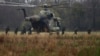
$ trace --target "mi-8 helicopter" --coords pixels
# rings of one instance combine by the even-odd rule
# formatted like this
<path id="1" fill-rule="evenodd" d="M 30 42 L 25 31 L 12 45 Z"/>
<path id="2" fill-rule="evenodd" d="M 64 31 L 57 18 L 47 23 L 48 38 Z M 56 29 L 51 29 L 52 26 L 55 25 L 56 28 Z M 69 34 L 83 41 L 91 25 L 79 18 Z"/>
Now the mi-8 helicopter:
<path id="1" fill-rule="evenodd" d="M 32 28 L 36 31 L 43 32 L 56 31 L 60 31 L 61 29 L 61 24 L 60 19 L 61 21 L 60 17 L 55 17 L 54 13 L 52 12 L 48 9 L 50 7 L 46 4 L 43 5 L 43 11 L 42 9 L 38 15 L 29 16 L 28 18 L 26 15 L 26 13 L 25 8 L 24 10 L 23 8 L 18 10 L 22 10 L 24 14 L 25 20 L 31 22 Z"/>
<path id="2" fill-rule="evenodd" d="M 62 20 L 58 17 L 56 17 L 55 18 L 54 13 L 53 13 L 47 8 L 53 7 L 51 6 L 50 6 L 46 4 L 45 4 L 41 6 L 32 5 L 24 4 L 11 4 L 6 6 L 14 6 L 27 7 L 35 7 L 33 8 L 38 7 L 43 7 L 44 9 L 40 11 L 41 12 L 37 15 L 30 16 L 26 16 L 26 14 L 27 14 L 25 9 L 24 8 L 16 9 L 18 10 L 22 10 L 23 11 L 25 20 L 31 22 L 32 27 L 35 31 L 46 32 L 53 31 L 57 31 L 61 30 L 62 27 L 61 26 L 60 20 Z M 1 5 L 7 5 L 5 4 L 0 4 Z M 55 4 L 54 6 L 56 6 Z"/>

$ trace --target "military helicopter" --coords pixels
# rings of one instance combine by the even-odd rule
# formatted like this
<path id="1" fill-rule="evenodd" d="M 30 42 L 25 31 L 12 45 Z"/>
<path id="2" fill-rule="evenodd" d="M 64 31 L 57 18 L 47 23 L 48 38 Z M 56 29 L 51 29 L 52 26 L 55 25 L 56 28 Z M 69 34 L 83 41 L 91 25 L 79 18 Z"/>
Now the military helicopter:
<path id="1" fill-rule="evenodd" d="M 54 13 L 53 13 L 48 9 L 51 8 L 54 6 L 59 6 L 57 5 L 51 5 L 45 4 L 41 6 L 32 5 L 28 4 L 21 4 L 9 3 L 11 4 L 7 3 L 5 4 L 0 4 L 0 5 L 9 6 L 18 6 L 23 7 L 19 9 L 16 10 L 22 10 L 24 15 L 25 20 L 30 22 L 32 26 L 33 29 L 38 32 L 47 32 L 54 31 L 58 31 L 62 30 L 62 28 L 60 20 L 61 20 L 60 17 L 56 17 L 55 18 Z M 42 7 L 44 9 L 40 11 L 40 14 L 31 16 L 27 16 L 26 14 L 27 14 L 25 9 L 24 8 L 25 7 L 34 7 L 34 8 L 38 7 Z"/>
<path id="2" fill-rule="evenodd" d="M 46 4 L 44 4 L 43 7 L 44 9 L 40 11 L 41 12 L 37 15 L 30 16 L 28 17 L 27 18 L 25 8 L 24 10 L 23 8 L 18 10 L 22 10 L 24 14 L 25 20 L 31 22 L 31 24 L 34 30 L 36 31 L 43 32 L 56 31 L 60 31 L 61 29 L 61 24 L 60 19 L 61 21 L 60 17 L 56 17 L 55 18 L 54 13 L 52 13 L 48 8 L 50 7 Z"/>

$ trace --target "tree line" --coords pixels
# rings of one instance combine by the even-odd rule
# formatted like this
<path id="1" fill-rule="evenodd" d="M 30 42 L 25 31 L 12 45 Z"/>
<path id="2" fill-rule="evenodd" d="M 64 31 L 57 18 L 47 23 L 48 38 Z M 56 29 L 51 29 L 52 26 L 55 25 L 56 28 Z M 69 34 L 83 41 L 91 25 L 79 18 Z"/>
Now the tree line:
<path id="1" fill-rule="evenodd" d="M 63 7 L 61 8 L 53 8 L 57 13 L 58 11 L 58 13 L 62 19 L 64 27 L 65 25 L 68 30 L 78 28 L 80 30 L 85 30 L 90 28 L 94 30 L 99 30 L 100 28 L 100 18 L 99 20 L 100 16 L 100 10 L 99 5 L 100 7 L 100 1 L 98 0 L 83 0 L 85 1 L 80 1 L 79 3 L 79 1 L 71 3 L 67 3 L 66 5 L 60 5 Z M 61 3 L 63 4 L 63 2 Z"/>

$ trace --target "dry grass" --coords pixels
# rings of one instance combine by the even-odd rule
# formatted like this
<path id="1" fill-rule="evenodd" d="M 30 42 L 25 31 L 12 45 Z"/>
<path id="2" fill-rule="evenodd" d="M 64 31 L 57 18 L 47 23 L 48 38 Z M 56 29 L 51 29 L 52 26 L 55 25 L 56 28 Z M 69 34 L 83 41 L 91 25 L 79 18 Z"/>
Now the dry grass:
<path id="1" fill-rule="evenodd" d="M 56 35 L 55 33 L 51 35 L 47 34 L 49 33 L 44 33 L 38 34 L 34 33 L 31 35 L 23 35 L 17 34 L 19 35 L 11 34 L 6 35 L 4 34 L 0 34 L 0 56 L 93 56 L 92 54 L 90 55 L 90 53 L 92 53 L 96 52 L 94 51 L 100 52 L 95 49 L 98 48 L 100 45 L 100 35 L 98 34 L 94 34 L 90 35 L 86 34 L 81 34 L 75 35 L 72 33 L 68 34 L 70 33 L 66 33 L 65 35 Z M 93 51 L 91 52 L 88 50 L 93 49 Z M 89 52 L 89 53 L 86 53 L 86 51 Z M 99 55 L 98 52 L 97 54 Z M 88 55 L 83 55 L 86 54 Z M 95 56 L 95 54 L 93 55 Z"/>

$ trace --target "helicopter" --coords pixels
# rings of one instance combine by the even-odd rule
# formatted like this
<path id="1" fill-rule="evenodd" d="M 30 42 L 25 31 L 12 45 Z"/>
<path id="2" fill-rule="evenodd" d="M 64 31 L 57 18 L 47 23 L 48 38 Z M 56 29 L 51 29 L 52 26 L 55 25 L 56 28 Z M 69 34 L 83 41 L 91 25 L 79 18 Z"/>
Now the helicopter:
<path id="1" fill-rule="evenodd" d="M 24 4 L 23 4 L 15 3 L 17 4 L 13 3 L 10 2 L 10 4 L 8 3 L 4 4 L 0 4 L 0 5 L 7 6 L 18 6 L 23 7 L 19 9 L 16 10 L 22 10 L 24 15 L 25 21 L 29 21 L 31 24 L 33 29 L 38 32 L 38 31 L 41 32 L 45 32 L 56 31 L 60 31 L 62 27 L 61 24 L 60 19 L 61 21 L 60 17 L 55 17 L 53 13 L 49 12 L 50 11 L 49 8 L 52 8 L 54 6 L 59 6 L 57 5 L 51 5 L 45 4 L 40 6 L 36 5 Z M 25 9 L 24 8 L 25 7 L 33 7 L 34 8 L 41 7 L 45 9 L 41 10 L 39 15 L 28 16 L 25 14 L 27 14 Z M 46 15 L 42 15 L 45 14 L 46 13 Z M 54 27 L 54 25 L 55 25 L 55 26 Z"/>
<path id="2" fill-rule="evenodd" d="M 55 18 L 54 13 L 52 13 L 48 8 L 50 7 L 46 4 L 44 4 L 43 7 L 44 9 L 40 11 L 40 14 L 38 15 L 28 16 L 27 18 L 26 11 L 24 8 L 22 8 L 18 10 L 22 10 L 25 18 L 25 21 L 29 21 L 31 24 L 33 29 L 38 32 L 45 32 L 56 31 L 60 31 L 61 29 L 61 24 L 60 19 L 61 21 L 60 17 L 56 17 Z"/>

